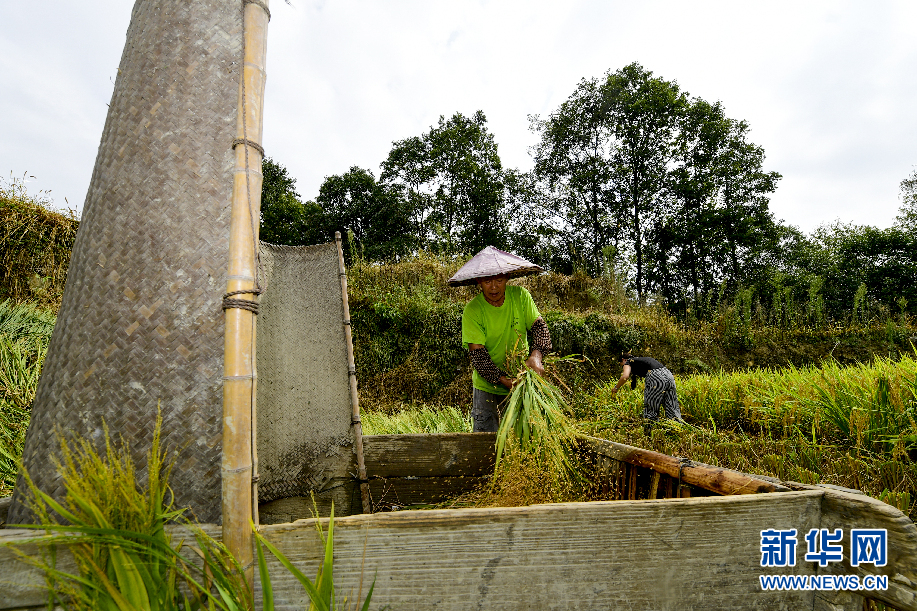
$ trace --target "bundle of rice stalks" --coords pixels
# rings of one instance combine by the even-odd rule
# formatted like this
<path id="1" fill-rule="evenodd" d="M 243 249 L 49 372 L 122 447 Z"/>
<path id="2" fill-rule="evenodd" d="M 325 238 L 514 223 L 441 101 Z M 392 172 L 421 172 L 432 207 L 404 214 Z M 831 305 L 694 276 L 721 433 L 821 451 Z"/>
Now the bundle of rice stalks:
<path id="1" fill-rule="evenodd" d="M 524 366 L 516 376 L 514 385 L 507 401 L 507 407 L 497 434 L 495 473 L 499 470 L 500 462 L 511 435 L 521 451 L 534 455 L 543 460 L 548 468 L 562 479 L 568 479 L 576 473 L 572 456 L 577 432 L 567 415 L 568 407 L 567 402 L 559 388 L 530 368 Z M 545 360 L 548 366 L 562 360 L 573 360 L 571 356 L 563 359 L 551 358 Z"/>

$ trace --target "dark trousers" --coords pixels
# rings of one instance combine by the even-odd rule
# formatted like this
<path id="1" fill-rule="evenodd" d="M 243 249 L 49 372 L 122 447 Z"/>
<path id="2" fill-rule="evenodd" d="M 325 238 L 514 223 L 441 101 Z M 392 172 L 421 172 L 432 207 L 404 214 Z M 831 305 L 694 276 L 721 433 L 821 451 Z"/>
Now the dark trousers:
<path id="1" fill-rule="evenodd" d="M 504 405 L 508 395 L 504 395 L 494 394 L 474 388 L 473 391 L 473 403 L 471 412 L 473 424 L 473 432 L 497 432 L 499 428 L 500 419 Z"/>

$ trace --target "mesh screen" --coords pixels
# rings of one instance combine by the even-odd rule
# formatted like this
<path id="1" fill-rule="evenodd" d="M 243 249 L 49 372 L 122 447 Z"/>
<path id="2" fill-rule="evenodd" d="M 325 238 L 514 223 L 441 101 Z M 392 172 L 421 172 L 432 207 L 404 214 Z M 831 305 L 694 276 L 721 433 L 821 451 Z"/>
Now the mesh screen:
<path id="1" fill-rule="evenodd" d="M 98 442 L 102 439 L 103 418 L 115 439 L 122 436 L 129 441 L 142 478 L 158 405 L 162 408 L 164 445 L 181 450 L 171 480 L 177 503 L 191 507 L 200 521 L 219 522 L 221 509 L 221 447 L 223 318 L 220 303 L 226 282 L 235 125 L 241 50 L 241 3 L 237 0 L 136 0 L 72 258 L 61 307 L 41 376 L 24 447 L 23 463 L 38 486 L 60 500 L 64 493 L 54 463 L 59 446 L 54 429 Z M 26 488 L 19 479 L 9 517 L 11 524 L 31 519 L 22 501 Z"/>
<path id="2" fill-rule="evenodd" d="M 355 471 L 351 422 L 351 408 L 343 308 L 337 247 L 334 243 L 303 247 L 278 246 L 262 243 L 262 267 L 267 290 L 261 299 L 261 311 L 257 323 L 257 447 L 259 462 L 259 501 L 263 503 L 285 498 L 309 495 L 310 491 L 335 498 L 335 514 L 347 515 L 351 509 L 340 504 L 351 497 L 342 489 L 351 487 L 350 474 Z"/>

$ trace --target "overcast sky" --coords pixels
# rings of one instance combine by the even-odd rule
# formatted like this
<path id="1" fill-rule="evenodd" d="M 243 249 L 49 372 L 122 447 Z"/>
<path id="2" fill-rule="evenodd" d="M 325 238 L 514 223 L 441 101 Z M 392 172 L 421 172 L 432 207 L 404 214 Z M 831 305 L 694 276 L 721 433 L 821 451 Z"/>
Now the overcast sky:
<path id="1" fill-rule="evenodd" d="M 548 115 L 572 93 L 579 79 L 597 77 L 635 61 L 697 97 L 722 102 L 728 116 L 749 122 L 752 141 L 765 147 L 765 168 L 783 174 L 771 204 L 776 216 L 807 231 L 833 220 L 888 227 L 899 208 L 898 185 L 917 165 L 917 1 L 792 1 L 741 2 L 568 0 L 564 3 L 529 0 L 438 2 L 427 0 L 356 1 L 272 0 L 268 45 L 264 145 L 269 155 L 289 169 L 304 200 L 314 198 L 325 176 L 346 172 L 352 164 L 377 172 L 393 141 L 422 134 L 444 114 L 484 112 L 505 166 L 528 170 L 533 165 L 528 150 L 535 143 L 527 115 Z M 0 0 L 0 172 L 4 177 L 30 175 L 29 191 L 47 190 L 56 205 L 82 208 L 128 26 L 132 2 L 117 0 L 27 2 Z"/>

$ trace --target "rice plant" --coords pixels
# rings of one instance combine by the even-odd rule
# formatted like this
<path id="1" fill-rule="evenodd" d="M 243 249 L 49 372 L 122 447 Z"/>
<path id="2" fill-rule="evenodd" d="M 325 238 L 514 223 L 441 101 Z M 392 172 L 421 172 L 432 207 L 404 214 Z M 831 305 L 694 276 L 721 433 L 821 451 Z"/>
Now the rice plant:
<path id="1" fill-rule="evenodd" d="M 525 367 L 515 377 L 513 388 L 508 397 L 505 412 L 502 416 L 496 438 L 496 460 L 495 469 L 499 469 L 501 459 L 509 437 L 513 435 L 522 451 L 543 456 L 558 473 L 569 472 L 572 468 L 569 455 L 576 436 L 576 431 L 566 414 L 567 402 L 559 389 L 533 370 Z"/>
<path id="2" fill-rule="evenodd" d="M 363 434 L 370 435 L 410 434 L 431 433 L 472 432 L 472 423 L 469 415 L 463 414 L 461 410 L 452 406 L 402 405 L 389 413 L 385 413 L 374 411 L 364 411 L 361 417 Z"/>
<path id="3" fill-rule="evenodd" d="M 16 179 L 7 180 L 0 178 L 0 298 L 11 298 L 18 301 L 31 300 L 56 309 L 60 302 L 78 224 L 74 211 L 55 211 L 46 192 L 31 195 L 26 192 L 24 180 Z"/>
<path id="4" fill-rule="evenodd" d="M 146 484 L 139 486 L 129 450 L 123 444 L 116 449 L 105 429 L 105 451 L 101 456 L 87 440 L 76 440 L 72 448 L 62 439 L 60 469 L 66 491 L 64 500 L 60 503 L 36 487 L 25 472 L 24 477 L 30 491 L 28 506 L 40 524 L 26 526 L 45 530 L 53 535 L 34 539 L 45 552 L 39 558 L 19 553 L 21 558 L 44 571 L 49 590 L 49 607 L 65 604 L 68 609 L 117 611 L 218 609 L 224 611 L 240 611 L 253 608 L 253 601 L 245 581 L 243 569 L 222 545 L 190 523 L 196 546 L 174 541 L 165 524 L 182 519 L 184 509 L 173 506 L 168 483 L 173 463 L 168 462 L 160 446 L 161 418 L 158 418 L 148 458 Z M 69 573 L 58 569 L 56 560 L 60 546 L 65 546 L 75 561 L 77 573 Z"/>
<path id="5" fill-rule="evenodd" d="M 147 462 L 147 482 L 140 486 L 129 450 L 124 443 L 116 449 L 105 428 L 105 451 L 101 456 L 87 440 L 75 440 L 73 449 L 61 438 L 62 461 L 58 463 L 67 493 L 62 504 L 36 488 L 26 472 L 25 479 L 30 489 L 29 507 L 41 524 L 24 526 L 40 529 L 53 534 L 25 541 L 39 544 L 43 555 L 34 558 L 14 549 L 22 560 L 44 571 L 49 594 L 48 605 L 88 611 L 247 611 L 255 608 L 252 592 L 247 585 L 243 568 L 221 543 L 184 518 L 185 509 L 173 506 L 168 480 L 175 462 L 168 462 L 160 445 L 161 417 L 158 417 Z M 333 611 L 351 608 L 346 597 L 338 601 L 333 586 L 333 537 L 334 520 L 333 506 L 326 533 L 317 519 L 316 525 L 325 556 L 313 583 L 254 528 L 264 611 L 274 611 L 274 595 L 263 550 L 264 546 L 302 583 L 310 599 L 308 611 Z M 170 522 L 183 523 L 189 528 L 195 545 L 175 541 L 166 526 Z M 65 547 L 74 559 L 78 573 L 68 573 L 57 568 L 60 547 Z M 374 587 L 373 581 L 360 611 L 368 611 Z"/>
<path id="6" fill-rule="evenodd" d="M 255 529 L 255 538 L 258 566 L 261 579 L 263 603 L 263 611 L 275 611 L 273 589 L 268 570 L 263 548 L 267 548 L 281 564 L 298 580 L 305 590 L 310 602 L 308 611 L 335 611 L 350 608 L 346 597 L 339 601 L 334 589 L 333 572 L 333 549 L 334 511 L 332 505 L 327 531 L 323 531 L 320 520 L 316 519 L 315 523 L 319 538 L 323 543 L 323 559 L 314 581 L 310 580 L 306 575 L 290 562 L 286 556 Z M 375 584 L 374 580 L 359 611 L 368 611 Z"/>

